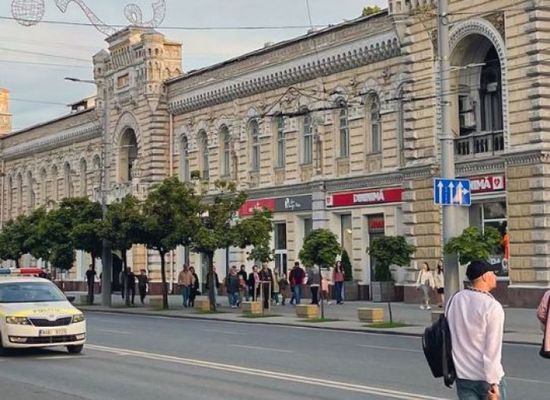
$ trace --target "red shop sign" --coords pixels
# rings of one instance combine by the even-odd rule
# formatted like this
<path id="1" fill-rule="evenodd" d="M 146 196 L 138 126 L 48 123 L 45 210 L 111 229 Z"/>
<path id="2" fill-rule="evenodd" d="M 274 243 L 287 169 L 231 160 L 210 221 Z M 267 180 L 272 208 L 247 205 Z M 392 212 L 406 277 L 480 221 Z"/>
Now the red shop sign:
<path id="1" fill-rule="evenodd" d="M 275 208 L 275 198 L 267 198 L 265 199 L 256 199 L 248 200 L 240 207 L 239 212 L 239 216 L 248 216 L 253 214 L 255 209 L 260 209 L 264 208 L 273 211 Z"/>
<path id="2" fill-rule="evenodd" d="M 472 194 L 481 193 L 485 193 L 490 192 L 501 191 L 505 190 L 505 175 L 490 175 L 486 176 L 480 176 L 467 178 L 470 180 L 470 186 Z"/>
<path id="3" fill-rule="evenodd" d="M 363 205 L 368 205 L 401 202 L 402 198 L 403 189 L 399 187 L 392 188 L 388 188 L 364 191 L 356 192 L 347 192 L 333 193 L 327 197 L 327 207 L 339 207 Z"/>

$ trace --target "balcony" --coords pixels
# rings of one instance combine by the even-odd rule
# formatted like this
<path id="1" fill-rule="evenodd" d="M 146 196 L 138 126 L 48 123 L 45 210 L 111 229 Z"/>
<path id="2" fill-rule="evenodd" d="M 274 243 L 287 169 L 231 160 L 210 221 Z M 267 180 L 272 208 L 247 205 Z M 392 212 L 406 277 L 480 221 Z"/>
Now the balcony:
<path id="1" fill-rule="evenodd" d="M 503 131 L 497 131 L 493 132 L 485 132 L 475 133 L 457 138 L 455 142 L 455 154 L 458 156 L 494 155 L 496 153 L 504 151 L 504 142 Z"/>

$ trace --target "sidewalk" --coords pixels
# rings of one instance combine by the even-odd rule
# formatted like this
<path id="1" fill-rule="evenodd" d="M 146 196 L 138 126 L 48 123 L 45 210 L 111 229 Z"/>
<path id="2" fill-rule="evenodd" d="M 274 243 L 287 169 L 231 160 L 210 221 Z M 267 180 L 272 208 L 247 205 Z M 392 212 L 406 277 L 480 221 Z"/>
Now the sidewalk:
<path id="1" fill-rule="evenodd" d="M 66 294 L 76 296 L 75 304 L 82 310 L 92 312 L 106 312 L 130 314 L 162 316 L 174 318 L 190 318 L 231 322 L 294 326 L 339 330 L 379 333 L 387 333 L 414 336 L 421 336 L 425 327 L 431 323 L 431 312 L 419 309 L 418 305 L 399 303 L 392 303 L 393 318 L 394 322 L 401 322 L 410 326 L 399 328 L 382 329 L 369 327 L 364 323 L 360 322 L 357 317 L 357 307 L 376 307 L 384 309 L 385 319 L 389 322 L 388 307 L 386 303 L 375 303 L 363 301 L 347 302 L 343 305 L 325 304 L 325 317 L 334 321 L 320 322 L 308 322 L 295 316 L 294 306 L 290 305 L 282 306 L 273 306 L 269 313 L 277 316 L 258 318 L 244 318 L 240 309 L 230 309 L 226 296 L 218 296 L 218 301 L 222 306 L 217 308 L 221 313 L 199 313 L 195 309 L 182 307 L 182 298 L 178 295 L 169 295 L 169 310 L 157 310 L 149 307 L 147 297 L 145 306 L 137 304 L 128 308 L 124 305 L 124 301 L 120 295 L 112 295 L 112 308 L 106 308 L 99 305 L 83 305 L 78 302 L 83 292 L 72 292 Z M 534 309 L 505 308 L 506 318 L 504 342 L 509 343 L 530 344 L 541 345 L 542 335 L 539 324 L 536 318 Z M 94 303 L 99 304 L 101 297 L 96 294 Z M 307 304 L 310 300 L 306 299 L 303 304 Z M 136 296 L 137 303 L 140 297 Z M 197 298 L 206 298 L 204 295 Z"/>

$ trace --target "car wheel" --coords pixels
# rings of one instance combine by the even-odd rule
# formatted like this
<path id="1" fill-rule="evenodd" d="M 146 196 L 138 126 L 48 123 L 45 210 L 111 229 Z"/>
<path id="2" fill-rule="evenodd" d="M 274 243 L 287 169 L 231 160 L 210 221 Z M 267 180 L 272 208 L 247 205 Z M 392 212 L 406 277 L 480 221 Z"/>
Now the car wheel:
<path id="1" fill-rule="evenodd" d="M 66 347 L 68 348 L 67 349 L 70 354 L 78 354 L 82 352 L 84 345 L 70 345 Z"/>
<path id="2" fill-rule="evenodd" d="M 0 356 L 3 356 L 8 354 L 8 350 L 7 348 L 3 346 L 3 342 L 1 332 L 0 333 Z"/>

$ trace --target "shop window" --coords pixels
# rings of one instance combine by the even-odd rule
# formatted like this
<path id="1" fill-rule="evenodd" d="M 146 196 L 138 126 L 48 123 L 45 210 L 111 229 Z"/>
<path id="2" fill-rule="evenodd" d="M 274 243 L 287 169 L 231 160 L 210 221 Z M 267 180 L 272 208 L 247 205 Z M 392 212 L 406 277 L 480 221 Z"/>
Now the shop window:
<path id="1" fill-rule="evenodd" d="M 341 222 L 341 244 L 343 248 L 348 254 L 351 258 L 352 246 L 352 218 L 351 214 L 346 214 L 340 216 Z"/>
<path id="2" fill-rule="evenodd" d="M 275 269 L 281 274 L 287 273 L 288 265 L 287 237 L 286 227 L 286 223 L 276 223 L 274 226 L 274 235 L 275 257 Z"/>
<path id="3" fill-rule="evenodd" d="M 313 230 L 313 223 L 311 218 L 304 218 L 303 220 L 304 234 L 304 238 L 308 236 L 311 231 Z"/>

